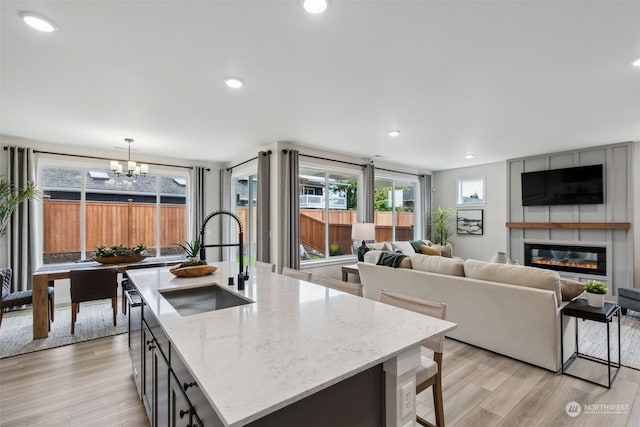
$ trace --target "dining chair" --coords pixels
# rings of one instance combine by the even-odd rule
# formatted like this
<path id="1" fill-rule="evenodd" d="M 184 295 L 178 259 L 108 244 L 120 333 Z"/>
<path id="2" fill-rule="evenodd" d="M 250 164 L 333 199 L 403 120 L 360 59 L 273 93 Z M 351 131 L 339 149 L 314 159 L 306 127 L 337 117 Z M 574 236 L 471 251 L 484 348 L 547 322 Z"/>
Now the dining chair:
<path id="1" fill-rule="evenodd" d="M 81 301 L 82 302 L 105 299 L 111 299 L 113 315 L 113 325 L 116 326 L 117 296 L 117 289 L 118 285 L 117 280 L 118 266 L 112 266 L 114 267 L 70 270 L 70 281 L 71 285 L 70 289 L 71 297 L 71 334 L 75 334 L 75 324 Z"/>
<path id="2" fill-rule="evenodd" d="M 153 263 L 139 263 L 133 264 L 126 266 L 125 271 L 122 276 L 122 279 L 120 283 L 121 288 L 122 312 L 125 316 L 127 313 L 127 304 L 125 292 L 133 288 L 129 281 L 129 278 L 127 274 L 127 270 L 141 269 L 145 268 L 164 267 L 168 266 L 166 262 L 155 262 Z"/>
<path id="3" fill-rule="evenodd" d="M 298 279 L 300 280 L 311 281 L 312 277 L 312 273 L 310 272 L 305 272 L 287 267 L 283 267 L 282 274 L 282 275 Z"/>
<path id="4" fill-rule="evenodd" d="M 269 271 L 273 273 L 275 273 L 276 269 L 276 266 L 277 265 L 259 261 L 255 261 L 255 266 L 256 270 Z"/>
<path id="5" fill-rule="evenodd" d="M 442 389 L 442 356 L 444 349 L 445 336 L 431 337 L 427 342 L 423 344 L 421 358 L 421 364 L 416 373 L 416 395 L 428 388 L 432 386 L 435 415 L 435 425 L 439 427 L 444 427 L 445 423 L 444 418 L 444 409 Z M 380 292 L 379 301 L 385 303 L 440 319 L 446 319 L 446 303 L 436 303 L 426 300 L 410 297 L 400 294 L 392 293 L 382 289 Z M 417 422 L 423 426 L 432 426 L 432 424 L 417 415 Z M 429 357 L 430 349 L 433 353 L 432 359 Z"/>
<path id="6" fill-rule="evenodd" d="M 0 268 L 0 278 L 2 282 L 2 291 L 0 295 L 0 324 L 1 326 L 4 310 L 7 308 L 11 308 L 33 303 L 33 291 L 30 290 L 11 292 L 11 288 L 12 270 L 9 268 Z M 53 286 L 47 288 L 48 294 L 48 309 L 49 331 L 50 329 L 50 322 L 54 322 L 54 304 L 55 294 Z"/>
<path id="7" fill-rule="evenodd" d="M 363 287 L 362 283 L 358 283 L 348 282 L 337 279 L 331 278 L 326 276 L 322 276 L 320 283 L 325 286 L 330 288 L 348 293 L 353 295 L 363 297 Z"/>

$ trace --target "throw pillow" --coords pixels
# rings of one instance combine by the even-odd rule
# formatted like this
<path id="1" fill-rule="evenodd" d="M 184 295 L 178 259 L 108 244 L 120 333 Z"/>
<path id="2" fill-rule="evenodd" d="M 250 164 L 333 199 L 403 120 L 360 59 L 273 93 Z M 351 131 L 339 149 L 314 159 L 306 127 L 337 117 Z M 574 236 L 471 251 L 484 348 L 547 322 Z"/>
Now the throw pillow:
<path id="1" fill-rule="evenodd" d="M 379 265 L 390 266 L 396 268 L 400 267 L 401 263 L 403 259 L 408 258 L 407 256 L 399 253 L 389 252 L 382 252 L 376 264 Z"/>
<path id="2" fill-rule="evenodd" d="M 393 250 L 394 251 L 400 250 L 404 255 L 412 255 L 416 253 L 414 249 L 410 242 L 406 241 L 398 241 L 394 242 L 390 242 Z"/>
<path id="3" fill-rule="evenodd" d="M 429 246 L 423 245 L 420 248 L 420 250 L 421 254 L 433 256 L 441 256 L 441 249 L 440 245 Z"/>
<path id="4" fill-rule="evenodd" d="M 584 283 L 577 281 L 569 279 L 560 279 L 561 287 L 562 301 L 570 301 L 580 295 L 584 292 Z"/>
<path id="5" fill-rule="evenodd" d="M 424 245 L 431 246 L 427 244 L 422 240 L 414 240 L 409 242 L 413 248 L 416 253 L 420 253 L 420 247 Z"/>
<path id="6" fill-rule="evenodd" d="M 371 249 L 378 250 L 387 251 L 391 251 L 391 249 L 389 245 L 388 246 L 386 242 L 380 242 L 376 243 L 367 243 L 367 247 Z"/>
<path id="7" fill-rule="evenodd" d="M 444 246 L 441 246 L 440 250 L 441 252 L 441 256 L 449 258 L 452 258 L 453 254 L 452 251 L 452 247 L 448 244 Z"/>

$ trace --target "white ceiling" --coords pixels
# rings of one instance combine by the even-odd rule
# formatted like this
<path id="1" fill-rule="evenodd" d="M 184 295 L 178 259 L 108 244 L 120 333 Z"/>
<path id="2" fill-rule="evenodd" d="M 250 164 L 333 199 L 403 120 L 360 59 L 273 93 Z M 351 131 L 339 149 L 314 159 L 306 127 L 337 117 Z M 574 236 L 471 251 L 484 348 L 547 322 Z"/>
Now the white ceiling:
<path id="1" fill-rule="evenodd" d="M 253 1 L 1 1 L 1 134 L 50 142 L 95 147 L 125 146 L 124 137 L 133 137 L 138 159 L 145 153 L 169 157 L 226 162 L 256 153 L 261 147 L 278 140 L 365 158 L 380 156 L 382 161 L 435 170 L 492 162 L 522 156 L 640 139 L 640 69 L 629 64 L 640 55 L 640 1 L 365 1 L 333 0 L 327 12 L 319 16 L 305 14 L 297 0 Z M 25 26 L 18 15 L 19 10 L 35 11 L 50 18 L 61 28 L 57 33 L 39 33 Z M 223 78 L 230 75 L 242 77 L 246 87 L 235 91 L 224 87 Z M 403 132 L 394 140 L 386 135 L 392 128 Z M 471 162 L 463 157 L 468 151 L 477 154 Z"/>

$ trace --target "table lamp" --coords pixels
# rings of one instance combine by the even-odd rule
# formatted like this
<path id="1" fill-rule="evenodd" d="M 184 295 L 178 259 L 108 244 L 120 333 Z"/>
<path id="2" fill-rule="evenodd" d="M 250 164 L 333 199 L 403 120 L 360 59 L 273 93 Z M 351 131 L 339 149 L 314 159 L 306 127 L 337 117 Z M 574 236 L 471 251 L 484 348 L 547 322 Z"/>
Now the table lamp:
<path id="1" fill-rule="evenodd" d="M 357 250 L 358 259 L 360 262 L 364 261 L 364 255 L 368 249 L 365 242 L 367 240 L 371 241 L 375 240 L 375 223 L 356 223 L 352 225 L 352 240 L 361 240 L 362 242 L 361 246 Z"/>

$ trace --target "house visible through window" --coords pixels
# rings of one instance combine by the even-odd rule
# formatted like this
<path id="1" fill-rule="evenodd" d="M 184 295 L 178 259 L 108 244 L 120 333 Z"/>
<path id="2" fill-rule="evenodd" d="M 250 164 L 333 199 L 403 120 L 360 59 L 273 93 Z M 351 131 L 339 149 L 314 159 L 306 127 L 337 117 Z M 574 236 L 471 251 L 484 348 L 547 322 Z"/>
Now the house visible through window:
<path id="1" fill-rule="evenodd" d="M 187 230 L 187 173 L 150 174 L 136 178 L 115 177 L 112 171 L 55 164 L 48 165 L 45 160 L 41 166 L 38 180 L 43 192 L 43 264 L 51 264 L 91 259 L 97 246 L 101 245 L 108 246 L 119 244 L 134 246 L 139 243 L 146 245 L 149 256 L 181 255 L 184 251 L 175 244 L 184 242 Z"/>
<path id="2" fill-rule="evenodd" d="M 361 174 L 337 169 L 333 170 L 321 169 L 314 166 L 300 166 L 299 174 L 300 256 L 302 261 L 320 260 L 343 255 L 352 255 L 352 247 L 351 232 L 352 224 L 358 222 L 357 182 Z"/>

